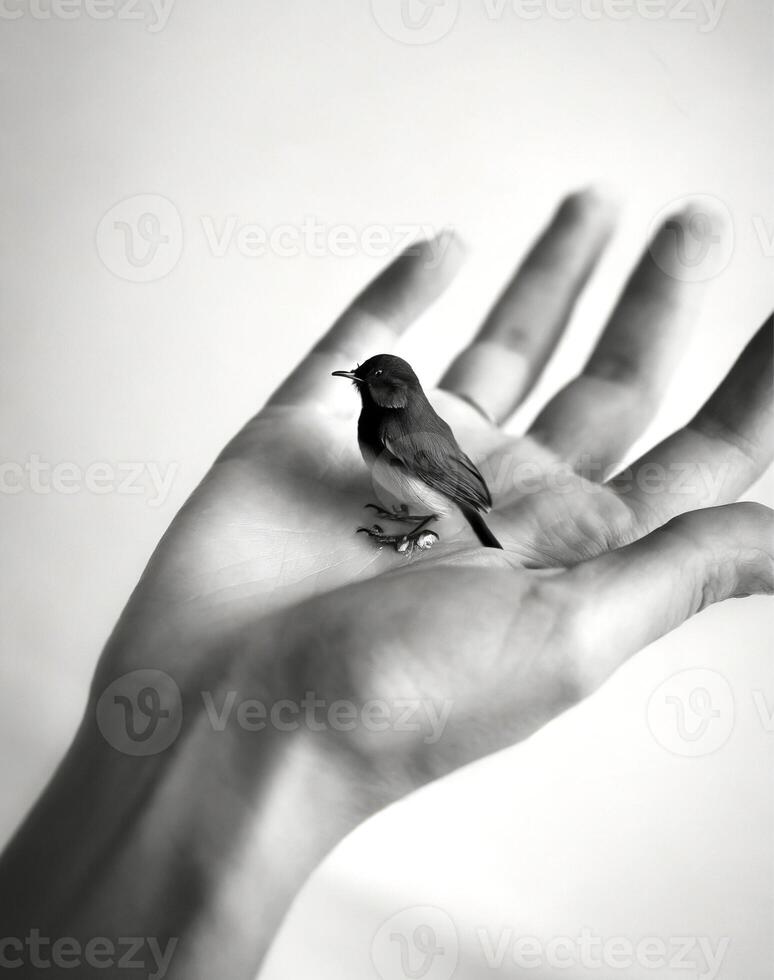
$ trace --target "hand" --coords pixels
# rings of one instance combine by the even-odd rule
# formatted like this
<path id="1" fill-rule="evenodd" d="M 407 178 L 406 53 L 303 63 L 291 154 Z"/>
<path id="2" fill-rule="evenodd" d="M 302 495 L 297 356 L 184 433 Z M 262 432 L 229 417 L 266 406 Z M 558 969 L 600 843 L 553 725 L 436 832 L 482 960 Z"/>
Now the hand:
<path id="1" fill-rule="evenodd" d="M 317 596 L 274 619 L 281 649 L 294 652 L 294 697 L 310 690 L 327 704 L 341 698 L 358 705 L 432 702 L 432 717 L 418 710 L 413 738 L 389 730 L 378 737 L 358 725 L 351 734 L 330 731 L 326 749 L 358 761 L 358 781 L 373 791 L 376 806 L 530 734 L 595 689 L 627 658 L 711 603 L 733 596 L 774 591 L 774 514 L 761 504 L 732 504 L 764 471 L 774 450 L 774 413 L 772 403 L 772 317 L 758 330 L 718 388 L 690 422 L 624 469 L 620 463 L 652 418 L 686 338 L 686 327 L 703 287 L 682 279 L 674 223 L 691 221 L 690 211 L 666 223 L 648 247 L 581 374 L 549 401 L 523 436 L 507 436 L 499 426 L 526 394 L 545 363 L 611 228 L 604 203 L 586 195 L 567 199 L 474 340 L 447 370 L 433 399 L 488 478 L 496 504 L 490 522 L 505 551 L 478 548 L 462 521 L 450 534 L 445 520 L 438 527 L 442 543 L 409 561 L 389 551 L 356 582 Z M 449 710 L 441 739 L 437 723 Z M 243 677 L 248 688 L 251 666 L 247 661 Z"/>
<path id="2" fill-rule="evenodd" d="M 762 471 L 770 456 L 771 323 L 757 334 L 719 389 L 689 424 L 624 471 L 608 478 L 652 416 L 686 336 L 686 324 L 701 287 L 682 281 L 672 228 L 666 225 L 648 247 L 581 375 L 547 404 L 525 435 L 516 439 L 499 428 L 538 378 L 612 229 L 605 204 L 586 193 L 566 200 L 474 340 L 453 362 L 433 400 L 487 477 L 496 503 L 490 524 L 506 550 L 479 549 L 465 527 L 443 522 L 440 544 L 410 560 L 353 533 L 372 495 L 355 440 L 356 397 L 329 372 L 394 346 L 398 335 L 447 285 L 459 262 L 459 248 L 450 240 L 441 265 L 427 261 L 436 248 L 426 244 L 400 258 L 366 289 L 262 410 L 228 446 L 162 540 L 102 656 L 81 732 L 54 780 L 2 859 L 0 911 L 21 936 L 31 923 L 71 936 L 154 935 L 181 940 L 171 975 L 208 976 L 227 959 L 230 976 L 252 976 L 288 903 L 321 857 L 364 817 L 429 780 L 527 735 L 601 683 L 626 657 L 712 600 L 773 588 L 770 513 L 754 504 L 695 509 L 734 501 Z M 230 693 L 296 702 L 310 692 L 324 704 L 344 700 L 361 713 L 369 702 L 433 704 L 434 714 L 414 713 L 417 731 L 340 729 L 215 733 L 198 696 L 205 690 L 220 707 Z M 94 707 L 108 683 L 141 667 L 169 673 L 183 694 L 185 724 L 172 747 L 140 759 L 116 752 L 97 732 Z"/>
<path id="3" fill-rule="evenodd" d="M 489 480 L 495 503 L 490 525 L 506 550 L 480 549 L 464 524 L 440 523 L 441 543 L 409 560 L 352 532 L 373 492 L 356 446 L 357 395 L 329 373 L 394 347 L 397 333 L 446 285 L 460 258 L 452 241 L 441 266 L 428 266 L 429 245 L 402 257 L 362 294 L 258 415 L 232 442 L 164 540 L 133 604 L 171 595 L 186 600 L 164 645 L 137 644 L 142 608 L 106 652 L 103 679 L 151 663 L 171 671 L 181 685 L 233 691 L 297 705 L 310 693 L 325 708 L 343 700 L 360 720 L 351 732 L 330 724 L 295 737 L 279 768 L 293 777 L 265 803 L 266 850 L 241 857 L 240 889 L 254 895 L 256 878 L 272 881 L 278 905 L 289 898 L 320 857 L 364 817 L 438 776 L 525 737 L 596 688 L 626 658 L 712 601 L 774 587 L 770 512 L 756 504 L 730 505 L 762 472 L 771 454 L 771 322 L 759 331 L 713 397 L 688 425 L 610 479 L 654 413 L 685 342 L 702 285 L 683 281 L 673 222 L 690 222 L 690 214 L 679 215 L 650 242 L 582 373 L 545 406 L 525 435 L 513 438 L 499 427 L 531 388 L 561 335 L 574 303 L 612 229 L 605 203 L 583 194 L 566 201 L 472 342 L 445 374 L 433 400 Z M 218 781 L 218 804 L 244 833 L 256 817 L 239 803 L 265 776 L 265 757 L 254 734 L 239 733 L 228 767 L 243 780 L 227 791 Z M 270 929 L 245 946 L 247 963 L 256 964 Z M 375 727 L 363 723 L 369 704 L 387 713 Z M 214 789 L 204 775 L 194 797 L 204 803 Z M 286 858 L 301 839 L 303 856 L 291 871 Z M 398 716 L 408 705 L 410 731 L 399 731 Z M 209 755 L 206 731 L 194 758 Z M 308 832 L 310 796 L 314 803 L 314 832 Z"/>
<path id="4" fill-rule="evenodd" d="M 688 223 L 691 214 L 679 215 L 665 225 L 644 254 L 582 374 L 546 407 L 524 438 L 512 438 L 499 427 L 530 390 L 552 352 L 613 228 L 611 208 L 590 192 L 568 197 L 494 308 L 473 343 L 456 358 L 433 398 L 439 413 L 450 422 L 465 449 L 481 466 L 496 499 L 491 525 L 517 563 L 533 566 L 568 566 L 634 540 L 677 514 L 697 505 L 733 501 L 763 468 L 767 450 L 761 437 L 749 458 L 743 430 L 739 449 L 722 438 L 706 439 L 695 428 L 640 462 L 638 472 L 647 473 L 676 453 L 694 467 L 694 493 L 624 491 L 624 483 L 602 482 L 651 419 L 687 337 L 703 285 L 682 281 L 674 223 Z M 164 652 L 182 648 L 193 670 L 204 648 L 202 638 L 223 629 L 242 631 L 259 615 L 402 565 L 404 558 L 352 532 L 374 515 L 362 507 L 375 498 L 356 444 L 357 398 L 347 385 L 329 375 L 377 352 L 393 350 L 400 334 L 448 285 L 463 259 L 460 244 L 450 235 L 409 250 L 363 291 L 269 401 L 226 448 L 163 539 L 129 605 L 108 652 L 119 670 L 131 668 L 131 650 Z M 473 539 L 463 526 L 444 521 L 434 557 L 468 549 Z M 766 407 L 748 400 L 724 409 L 728 426 L 749 409 L 749 428 Z M 707 491 L 705 469 L 711 463 L 726 476 Z M 745 375 L 733 383 L 746 389 Z"/>

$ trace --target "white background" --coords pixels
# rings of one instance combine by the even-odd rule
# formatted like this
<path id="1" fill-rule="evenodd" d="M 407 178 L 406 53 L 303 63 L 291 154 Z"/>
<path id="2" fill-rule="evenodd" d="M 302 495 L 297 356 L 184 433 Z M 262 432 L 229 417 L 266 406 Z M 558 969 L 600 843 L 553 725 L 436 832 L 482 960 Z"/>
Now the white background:
<path id="1" fill-rule="evenodd" d="M 97 654 L 156 541 L 220 447 L 353 294 L 385 261 L 375 255 L 246 255 L 233 245 L 216 258 L 202 224 L 298 225 L 307 215 L 324 227 L 382 225 L 399 225 L 457 226 L 472 253 L 457 285 L 417 327 L 403 349 L 430 378 L 477 322 L 562 193 L 591 182 L 611 187 L 625 205 L 619 236 L 573 320 L 571 333 L 541 388 L 543 395 L 567 378 L 593 340 L 657 213 L 676 198 L 709 193 L 729 212 L 734 238 L 730 261 L 717 277 L 671 395 L 647 442 L 683 421 L 709 392 L 768 311 L 772 268 L 771 15 L 768 0 L 730 0 L 724 5 L 610 3 L 596 20 L 601 0 L 563 0 L 552 17 L 545 5 L 446 0 L 431 14 L 437 27 L 457 7 L 456 21 L 431 45 L 401 24 L 394 0 L 177 1 L 161 31 L 147 6 L 140 20 L 88 16 L 47 18 L 20 0 L 3 0 L 0 62 L 0 294 L 2 433 L 0 461 L 143 462 L 174 468 L 172 490 L 158 507 L 149 493 L 0 494 L 3 562 L 0 718 L 0 839 L 8 836 L 43 785 L 75 729 Z M 345 843 L 313 881 L 294 909 L 264 973 L 270 980 L 305 975 L 342 980 L 376 977 L 369 946 L 381 922 L 407 906 L 438 906 L 453 918 L 462 949 L 457 977 L 508 976 L 486 968 L 478 928 L 496 944 L 504 935 L 574 936 L 585 926 L 600 938 L 703 937 L 732 940 L 718 977 L 751 980 L 770 975 L 774 905 L 774 732 L 765 723 L 774 706 L 768 601 L 753 598 L 713 608 L 642 654 L 596 696 L 523 745 L 472 768 L 382 815 Z M 161 194 L 182 219 L 182 254 L 167 276 L 142 284 L 109 272 L 96 248 L 99 219 L 120 201 L 140 194 Z M 648 724 L 648 699 L 671 674 L 687 668 L 713 671 L 723 744 L 715 752 L 688 759 L 659 743 Z M 701 970 L 629 968 L 590 971 L 595 976 L 700 977 Z M 427 977 L 445 979 L 452 964 L 448 941 Z M 770 498 L 771 480 L 750 492 L 752 499 Z M 675 731 L 661 741 L 684 747 Z"/>

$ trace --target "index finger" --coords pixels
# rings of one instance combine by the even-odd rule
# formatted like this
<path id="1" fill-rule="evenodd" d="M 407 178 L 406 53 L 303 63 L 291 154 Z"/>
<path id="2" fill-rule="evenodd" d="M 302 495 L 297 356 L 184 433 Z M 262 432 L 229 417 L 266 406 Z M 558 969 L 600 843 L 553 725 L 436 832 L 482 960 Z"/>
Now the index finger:
<path id="1" fill-rule="evenodd" d="M 390 351 L 396 340 L 445 290 L 454 278 L 464 259 L 464 247 L 453 231 L 445 231 L 434 238 L 420 241 L 406 249 L 361 292 L 274 393 L 267 404 L 272 406 L 285 405 L 321 404 L 334 411 L 352 403 L 343 385 L 331 383 L 331 371 L 352 368 L 358 363 L 377 353 Z"/>

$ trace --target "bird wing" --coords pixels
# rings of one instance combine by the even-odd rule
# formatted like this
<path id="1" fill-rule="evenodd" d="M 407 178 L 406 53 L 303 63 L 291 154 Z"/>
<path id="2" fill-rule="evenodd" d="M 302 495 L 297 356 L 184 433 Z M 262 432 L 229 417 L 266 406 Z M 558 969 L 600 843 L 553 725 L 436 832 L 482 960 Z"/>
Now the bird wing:
<path id="1" fill-rule="evenodd" d="M 426 417 L 421 428 L 408 428 L 393 420 L 386 423 L 381 434 L 384 447 L 397 462 L 432 488 L 447 497 L 460 506 L 473 508 L 478 511 L 488 511 L 492 504 L 488 487 L 475 465 L 459 446 L 450 428 L 437 414 L 430 425 Z"/>

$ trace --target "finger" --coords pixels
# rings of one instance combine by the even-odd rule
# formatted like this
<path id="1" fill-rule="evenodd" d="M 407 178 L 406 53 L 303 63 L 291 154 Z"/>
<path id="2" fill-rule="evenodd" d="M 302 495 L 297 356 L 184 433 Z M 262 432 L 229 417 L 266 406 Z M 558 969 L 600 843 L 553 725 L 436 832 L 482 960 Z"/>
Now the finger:
<path id="1" fill-rule="evenodd" d="M 440 386 L 471 402 L 490 418 L 499 422 L 508 416 L 531 388 L 550 356 L 568 320 L 576 301 L 612 232 L 614 220 L 614 207 L 594 192 L 587 191 L 569 196 L 559 208 L 551 223 L 534 246 L 492 310 L 472 343 L 460 353 L 443 377 Z"/>
<path id="2" fill-rule="evenodd" d="M 764 471 L 774 455 L 773 358 L 774 317 L 770 317 L 751 340 L 719 387 L 688 425 L 668 438 L 611 481 L 611 485 L 635 513 L 641 527 L 655 527 L 676 515 L 696 507 L 726 503 L 737 499 Z"/>
<path id="3" fill-rule="evenodd" d="M 351 393 L 341 381 L 330 377 L 332 370 L 348 370 L 374 354 L 390 350 L 399 336 L 440 296 L 452 281 L 464 259 L 464 249 L 460 240 L 452 231 L 447 231 L 432 239 L 422 241 L 408 248 L 363 290 L 271 397 L 268 404 L 275 406 L 320 403 L 332 409 L 351 405 Z"/>
<path id="4" fill-rule="evenodd" d="M 531 435 L 576 467 L 589 459 L 600 474 L 619 462 L 653 417 L 679 357 L 689 337 L 689 331 L 708 283 L 687 280 L 682 250 L 685 233 L 705 235 L 708 245 L 718 240 L 717 219 L 713 222 L 704 213 L 700 222 L 696 212 L 690 209 L 666 221 L 650 244 L 631 277 L 603 333 L 581 375 L 559 392 L 545 407 L 532 425 Z"/>
<path id="5" fill-rule="evenodd" d="M 563 577 L 573 599 L 569 628 L 574 668 L 584 694 L 596 689 L 624 660 L 706 607 L 730 597 L 774 592 L 774 512 L 760 504 L 743 503 L 693 512 L 677 518 L 637 542 L 579 565 Z"/>

